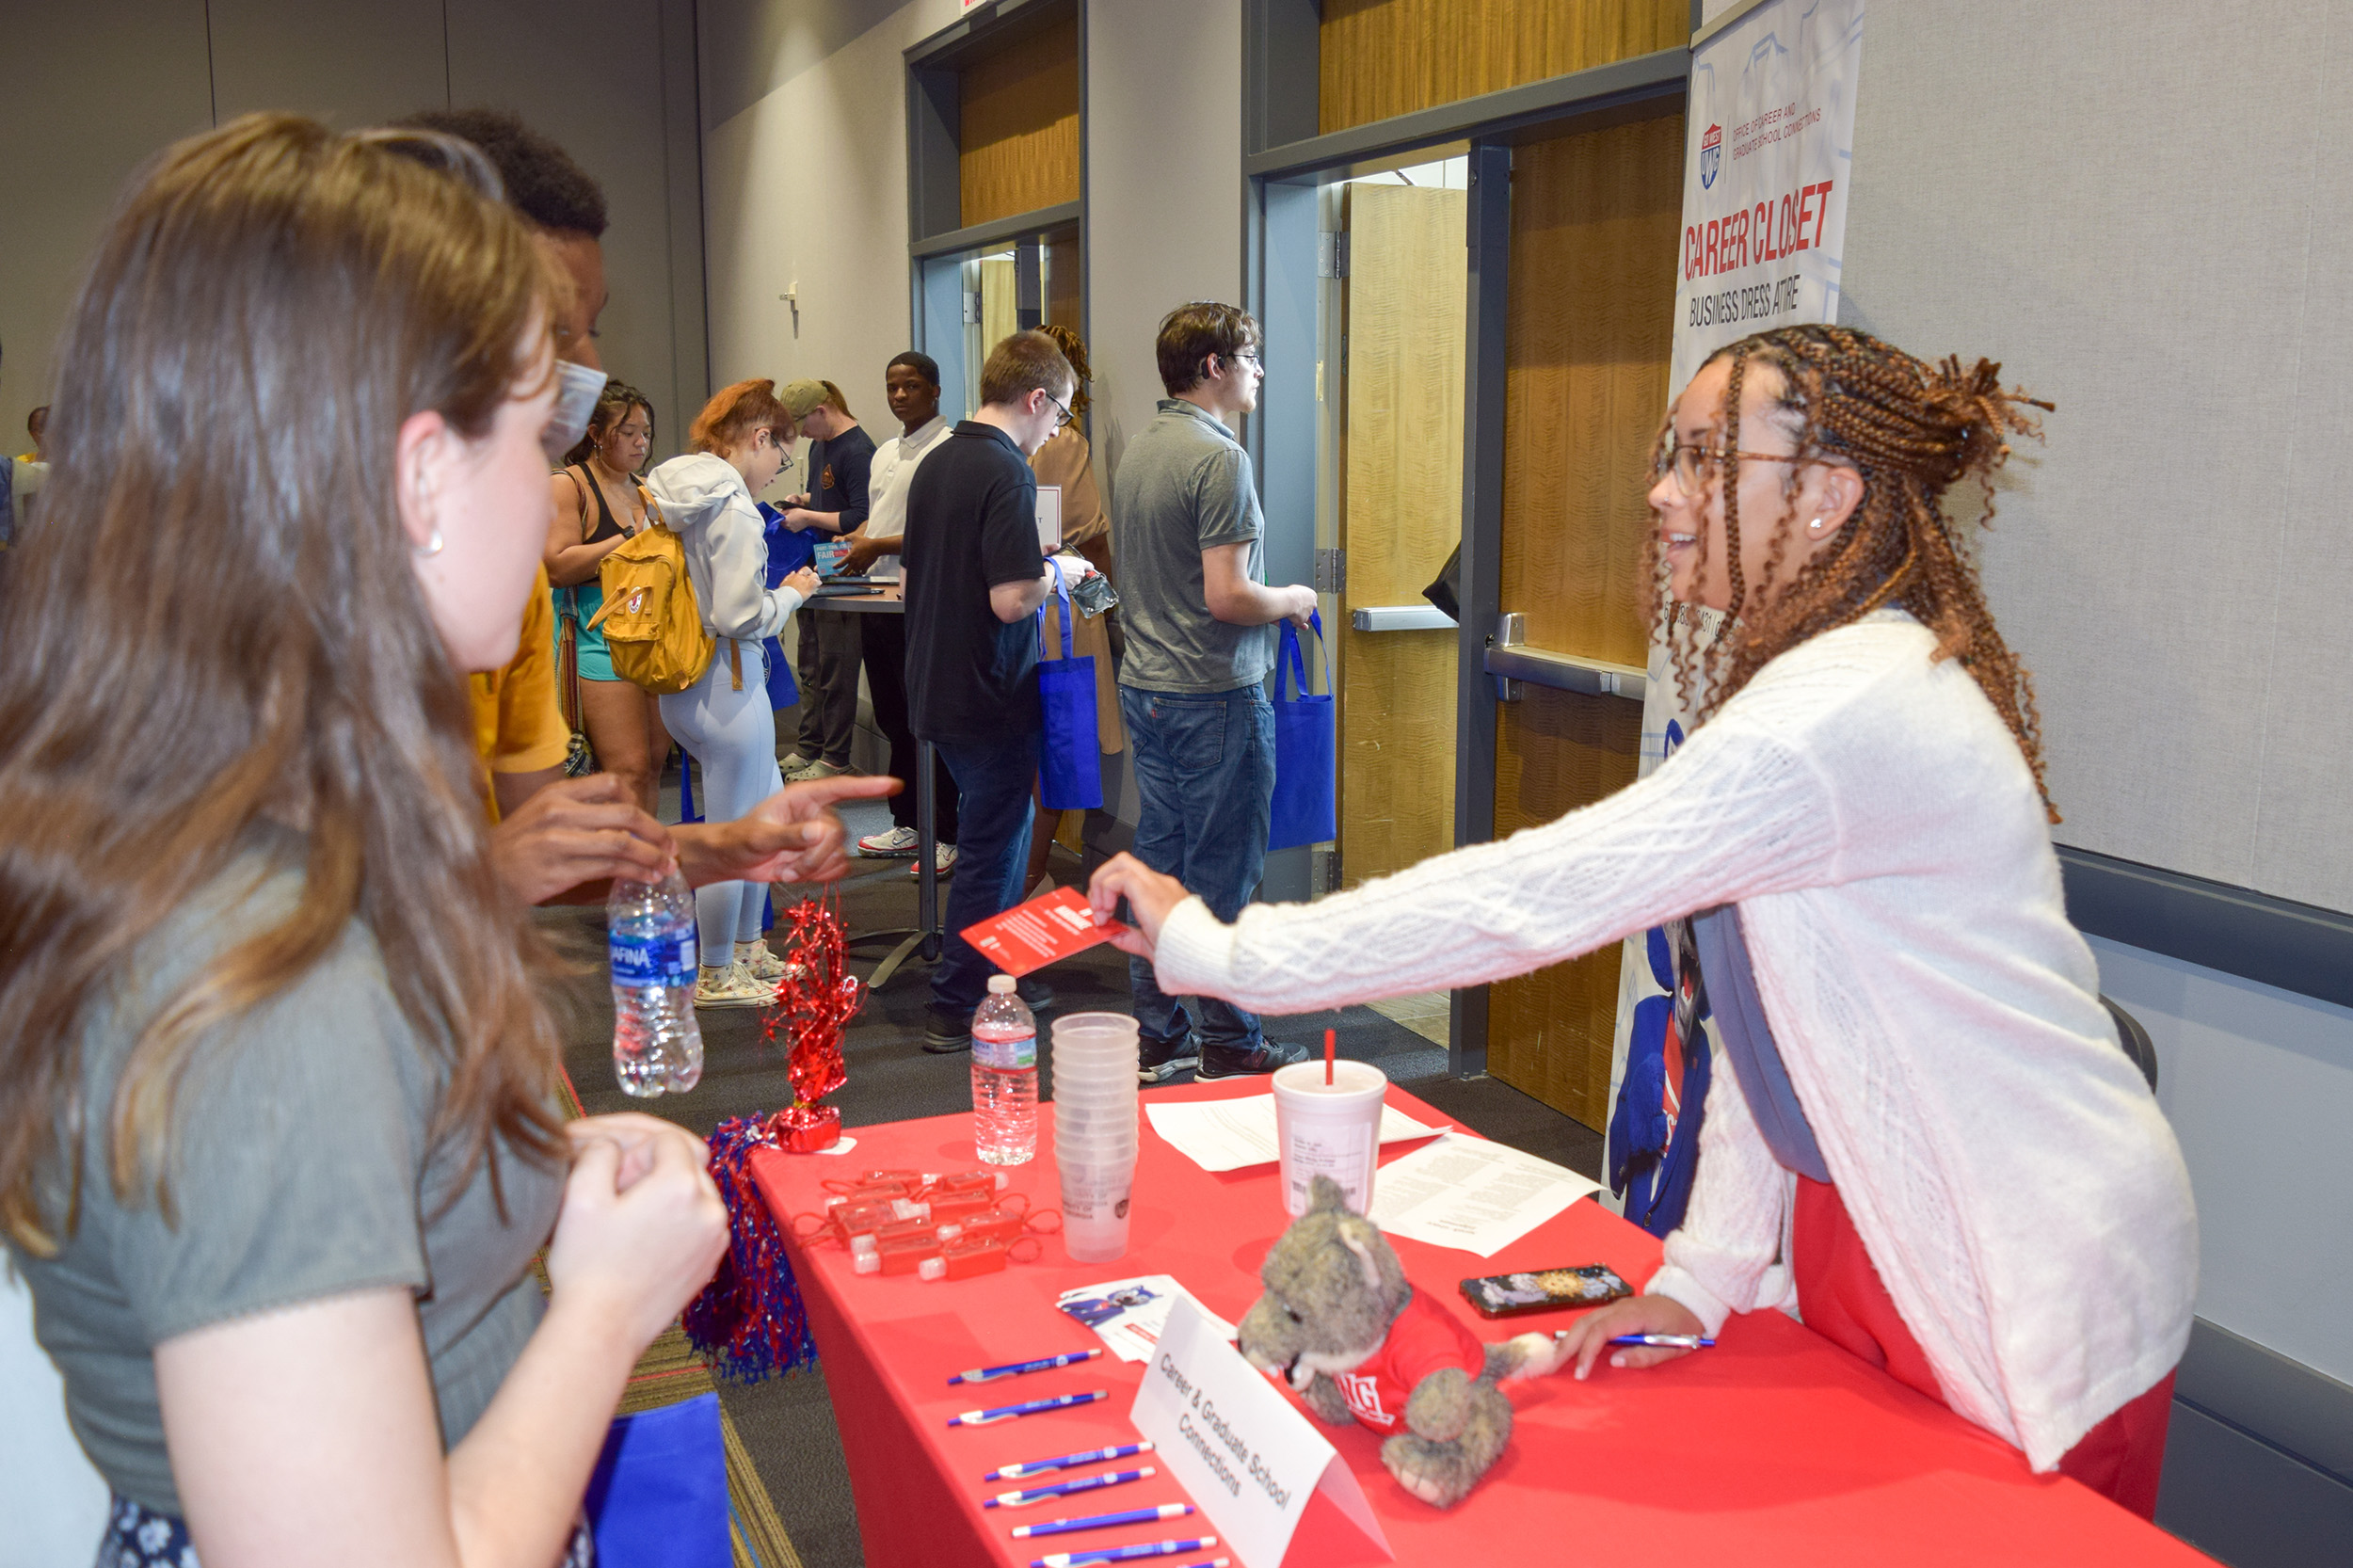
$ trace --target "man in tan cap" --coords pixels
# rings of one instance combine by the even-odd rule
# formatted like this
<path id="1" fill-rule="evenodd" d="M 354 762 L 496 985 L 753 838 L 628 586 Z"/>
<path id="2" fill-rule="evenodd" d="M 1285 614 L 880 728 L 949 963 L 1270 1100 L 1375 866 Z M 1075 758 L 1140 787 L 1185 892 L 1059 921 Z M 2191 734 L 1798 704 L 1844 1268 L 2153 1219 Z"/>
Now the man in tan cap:
<path id="1" fill-rule="evenodd" d="M 808 490 L 787 498 L 784 525 L 824 540 L 854 534 L 866 522 L 869 506 L 869 476 L 876 444 L 851 415 L 840 390 L 829 381 L 805 377 L 788 383 L 777 395 L 809 442 L 806 472 Z M 856 615 L 809 605 L 798 613 L 797 669 L 801 690 L 797 748 L 782 763 L 788 782 L 834 776 L 847 772 L 856 717 L 862 633 Z M 837 569 L 821 558 L 820 570 Z"/>

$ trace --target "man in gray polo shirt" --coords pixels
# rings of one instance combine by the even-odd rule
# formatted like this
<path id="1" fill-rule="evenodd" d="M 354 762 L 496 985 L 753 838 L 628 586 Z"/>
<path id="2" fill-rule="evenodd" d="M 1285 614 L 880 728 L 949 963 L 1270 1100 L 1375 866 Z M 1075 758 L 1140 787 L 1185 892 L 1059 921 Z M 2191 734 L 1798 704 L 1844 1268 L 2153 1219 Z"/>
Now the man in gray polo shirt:
<path id="1" fill-rule="evenodd" d="M 1113 481 L 1112 511 L 1126 651 L 1120 671 L 1120 696 L 1141 800 L 1133 853 L 1151 869 L 1177 878 L 1223 920 L 1233 920 L 1254 894 L 1262 873 L 1273 778 L 1273 724 L 1263 682 L 1274 664 L 1277 620 L 1306 625 L 1317 605 L 1309 585 L 1270 587 L 1263 583 L 1263 519 L 1247 456 L 1223 420 L 1254 409 L 1263 372 L 1256 320 L 1231 305 L 1199 301 L 1170 312 L 1159 329 L 1156 359 L 1167 392 L 1150 424 L 1127 444 Z M 1196 1062 L 1200 1080 L 1262 1073 L 1307 1057 L 1306 1048 L 1265 1041 L 1257 1016 L 1215 999 L 1175 999 L 1160 992 L 1148 960 L 1130 959 L 1131 997 L 1142 1033 L 1142 1072 L 1156 1082 Z"/>

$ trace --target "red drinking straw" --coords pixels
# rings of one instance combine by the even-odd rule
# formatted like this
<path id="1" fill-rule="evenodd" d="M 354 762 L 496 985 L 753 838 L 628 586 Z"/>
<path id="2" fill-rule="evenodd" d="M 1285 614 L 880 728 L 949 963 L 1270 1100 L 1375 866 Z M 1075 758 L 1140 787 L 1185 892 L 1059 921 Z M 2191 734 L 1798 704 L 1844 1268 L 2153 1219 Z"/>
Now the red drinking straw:
<path id="1" fill-rule="evenodd" d="M 1326 1086 L 1334 1086 L 1334 1067 L 1337 1037 L 1335 1029 L 1326 1028 L 1324 1043 L 1324 1063 Z"/>

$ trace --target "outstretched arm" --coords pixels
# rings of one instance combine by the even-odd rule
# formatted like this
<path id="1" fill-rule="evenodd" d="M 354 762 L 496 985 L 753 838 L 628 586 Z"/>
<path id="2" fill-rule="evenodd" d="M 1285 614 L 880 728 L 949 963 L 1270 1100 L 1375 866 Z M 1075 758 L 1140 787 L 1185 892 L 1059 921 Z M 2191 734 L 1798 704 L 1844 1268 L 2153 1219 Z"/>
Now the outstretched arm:
<path id="1" fill-rule="evenodd" d="M 1593 951 L 1657 922 L 1724 903 L 1829 881 L 1837 840 L 1827 787 L 1804 758 L 1755 729 L 1721 731 L 1707 728 L 1652 775 L 1609 798 L 1502 841 L 1470 846 L 1312 904 L 1254 904 L 1228 927 L 1176 885 L 1123 855 L 1098 871 L 1090 888 L 1094 908 L 1108 919 L 1127 897 L 1140 932 L 1121 945 L 1155 960 L 1160 984 L 1173 994 L 1217 996 L 1255 1011 L 1294 1013 L 1500 980 Z"/>

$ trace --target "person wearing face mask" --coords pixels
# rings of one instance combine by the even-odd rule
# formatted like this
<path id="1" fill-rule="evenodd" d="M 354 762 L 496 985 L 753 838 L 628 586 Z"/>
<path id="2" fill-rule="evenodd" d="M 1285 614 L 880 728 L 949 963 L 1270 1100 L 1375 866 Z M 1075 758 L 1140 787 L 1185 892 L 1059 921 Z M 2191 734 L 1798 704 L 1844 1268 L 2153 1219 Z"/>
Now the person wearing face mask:
<path id="1" fill-rule="evenodd" d="M 2100 1000 L 2094 957 L 2065 914 L 2033 687 L 1986 604 L 1967 524 L 1945 510 L 1951 486 L 1988 480 L 2035 417 L 1989 361 L 1928 363 L 1850 328 L 1803 326 L 1757 334 L 1716 353 L 1676 399 L 1657 450 L 1646 584 L 1694 730 L 1654 772 L 1609 798 L 1497 842 L 1471 846 L 1310 905 L 1257 905 L 1225 924 L 1174 882 L 1121 856 L 1091 889 L 1100 913 L 1127 898 L 1141 930 L 1122 944 L 1153 963 L 1164 988 L 1299 1011 L 1503 980 L 1689 916 L 1733 1081 L 1710 1096 L 1689 1206 L 1645 1292 L 1580 1318 L 1564 1343 L 1581 1378 L 1605 1352 L 1612 1367 L 1647 1368 L 1687 1351 L 1606 1347 L 1617 1334 L 1713 1335 L 1733 1313 L 1795 1307 L 1809 1326 L 2014 1447 L 2034 1472 L 2064 1472 L 2147 1518 L 2154 1509 L 2175 1367 L 2187 1343 L 2198 1272 L 2197 1218 L 2179 1145 Z"/>
<path id="2" fill-rule="evenodd" d="M 544 565 L 554 587 L 558 615 L 574 628 L 581 718 L 600 767 L 618 778 L 648 815 L 658 808 L 661 774 L 672 743 L 662 725 L 657 697 L 616 675 L 602 631 L 593 624 L 603 602 L 599 563 L 648 522 L 637 481 L 651 444 L 654 412 L 646 395 L 625 383 L 610 380 L 599 395 L 586 433 L 552 481 L 554 510 Z"/>
<path id="3" fill-rule="evenodd" d="M 582 1498 L 635 1360 L 709 1277 L 728 1235 L 701 1140 L 653 1116 L 562 1117 L 557 1032 L 543 998 L 560 964 L 490 855 L 464 676 L 513 658 L 544 552 L 555 287 L 484 160 L 458 139 L 376 131 L 344 136 L 295 116 L 248 115 L 165 150 L 112 211 L 61 337 L 55 440 L 71 456 L 46 497 L 54 521 L 20 541 L 0 732 L 0 1231 L 36 1299 L 38 1334 L 62 1374 L 74 1432 L 116 1496 L 96 1558 L 111 1568 L 323 1561 L 520 1568 L 591 1560 Z M 810 818 L 811 836 L 756 872 L 830 878 L 845 866 L 841 825 Z"/>
<path id="4" fill-rule="evenodd" d="M 689 432 L 694 451 L 656 466 L 647 482 L 667 525 L 680 536 L 703 626 L 717 640 L 711 664 L 696 685 L 659 698 L 663 723 L 701 766 L 705 814 L 714 821 L 744 814 L 783 787 L 776 755 L 775 718 L 767 695 L 764 643 L 818 587 L 817 573 L 805 568 L 767 589 L 765 526 L 753 497 L 776 480 L 794 440 L 793 423 L 769 380 L 745 380 L 722 389 L 705 405 Z M 755 1007 L 772 1002 L 784 967 L 766 947 L 761 920 L 767 888 L 759 881 L 708 883 L 696 891 L 701 967 L 695 999 L 697 1007 Z"/>

